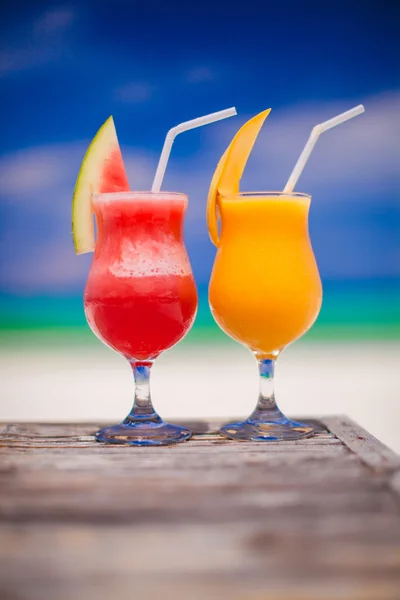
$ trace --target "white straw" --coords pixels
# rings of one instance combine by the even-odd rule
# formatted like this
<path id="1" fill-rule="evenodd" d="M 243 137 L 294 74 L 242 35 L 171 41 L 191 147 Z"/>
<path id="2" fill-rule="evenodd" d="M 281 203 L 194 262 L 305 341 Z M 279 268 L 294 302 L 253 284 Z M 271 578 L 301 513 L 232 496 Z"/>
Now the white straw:
<path id="1" fill-rule="evenodd" d="M 330 129 L 366 111 L 363 105 L 359 105 L 347 111 L 342 113 L 335 117 L 317 125 L 312 130 L 310 136 L 293 170 L 284 189 L 284 193 L 291 193 L 296 185 L 299 178 L 312 151 L 321 133 Z"/>
<path id="2" fill-rule="evenodd" d="M 173 143 L 175 138 L 179 133 L 230 117 L 237 114 L 235 106 L 234 107 L 207 115 L 179 124 L 168 131 L 159 161 L 152 187 L 152 192 L 159 192 L 161 187 Z"/>

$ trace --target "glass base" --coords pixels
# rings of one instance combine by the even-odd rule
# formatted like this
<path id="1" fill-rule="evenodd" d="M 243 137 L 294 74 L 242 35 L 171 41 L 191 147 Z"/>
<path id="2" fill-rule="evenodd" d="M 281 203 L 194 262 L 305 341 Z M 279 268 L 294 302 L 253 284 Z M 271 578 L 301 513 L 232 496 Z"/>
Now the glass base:
<path id="1" fill-rule="evenodd" d="M 185 441 L 189 439 L 192 434 L 191 430 L 180 426 L 167 423 L 160 419 L 159 422 L 149 421 L 138 421 L 125 422 L 118 425 L 106 427 L 97 432 L 95 437 L 97 441 L 116 444 L 126 444 L 140 446 L 153 446 L 166 445 Z"/>
<path id="2" fill-rule="evenodd" d="M 308 424 L 292 421 L 284 417 L 279 420 L 264 421 L 260 420 L 255 421 L 250 418 L 244 421 L 231 423 L 225 425 L 220 428 L 219 433 L 223 436 L 230 439 L 245 441 L 289 441 L 302 439 L 310 437 L 315 433 L 314 427 Z"/>

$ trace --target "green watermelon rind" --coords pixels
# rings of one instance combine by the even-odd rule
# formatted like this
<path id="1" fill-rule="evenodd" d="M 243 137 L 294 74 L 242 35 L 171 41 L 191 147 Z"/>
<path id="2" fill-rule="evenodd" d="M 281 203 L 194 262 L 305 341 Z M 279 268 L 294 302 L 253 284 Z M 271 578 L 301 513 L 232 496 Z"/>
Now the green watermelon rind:
<path id="1" fill-rule="evenodd" d="M 74 189 L 72 204 L 72 233 L 76 255 L 91 252 L 95 249 L 95 237 L 92 204 L 92 195 L 99 192 L 103 174 L 103 167 L 102 167 L 115 149 L 119 147 L 114 121 L 111 115 L 100 128 L 90 144 L 84 156 Z"/>

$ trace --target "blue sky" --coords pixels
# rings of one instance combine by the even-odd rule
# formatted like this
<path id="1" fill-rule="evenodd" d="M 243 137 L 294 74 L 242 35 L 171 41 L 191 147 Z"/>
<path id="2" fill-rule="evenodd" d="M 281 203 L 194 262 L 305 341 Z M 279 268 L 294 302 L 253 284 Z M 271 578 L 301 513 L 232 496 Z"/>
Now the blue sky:
<path id="1" fill-rule="evenodd" d="M 297 189 L 314 194 L 310 223 L 313 244 L 324 280 L 346 283 L 390 281 L 395 284 L 400 275 L 400 200 L 399 196 L 400 132 L 400 82 L 396 62 L 400 51 L 397 32 L 400 8 L 390 1 L 285 2 L 191 3 L 182 9 L 181 3 L 149 2 L 3 3 L 0 13 L 0 250 L 3 257 L 0 274 L 0 293 L 19 296 L 81 294 L 91 256 L 74 257 L 70 231 L 70 202 L 77 172 L 87 144 L 110 113 L 114 116 L 133 189 L 149 189 L 166 132 L 173 124 L 235 104 L 239 117 L 181 135 L 175 143 L 163 188 L 187 192 L 191 198 L 186 230 L 187 244 L 199 286 L 207 285 L 214 253 L 205 228 L 205 200 L 211 176 L 218 160 L 234 133 L 247 118 L 266 108 L 273 107 L 244 174 L 242 189 L 281 189 L 314 124 L 362 102 L 366 107 L 365 114 L 321 137 Z"/>

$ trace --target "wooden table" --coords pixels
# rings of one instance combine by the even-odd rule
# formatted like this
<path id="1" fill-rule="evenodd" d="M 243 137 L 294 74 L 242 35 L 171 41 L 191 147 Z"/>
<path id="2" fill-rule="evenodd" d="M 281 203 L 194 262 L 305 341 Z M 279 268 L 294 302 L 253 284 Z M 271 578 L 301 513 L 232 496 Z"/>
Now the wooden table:
<path id="1" fill-rule="evenodd" d="M 142 448 L 103 445 L 95 442 L 92 434 L 100 424 L 4 424 L 0 426 L 0 600 L 154 600 L 163 599 L 260 600 L 398 600 L 400 596 L 400 458 L 346 417 L 331 417 L 320 420 L 320 434 L 300 442 L 260 443 L 232 442 L 218 437 L 215 426 L 195 423 L 196 434 L 192 441 L 170 447 Z"/>

